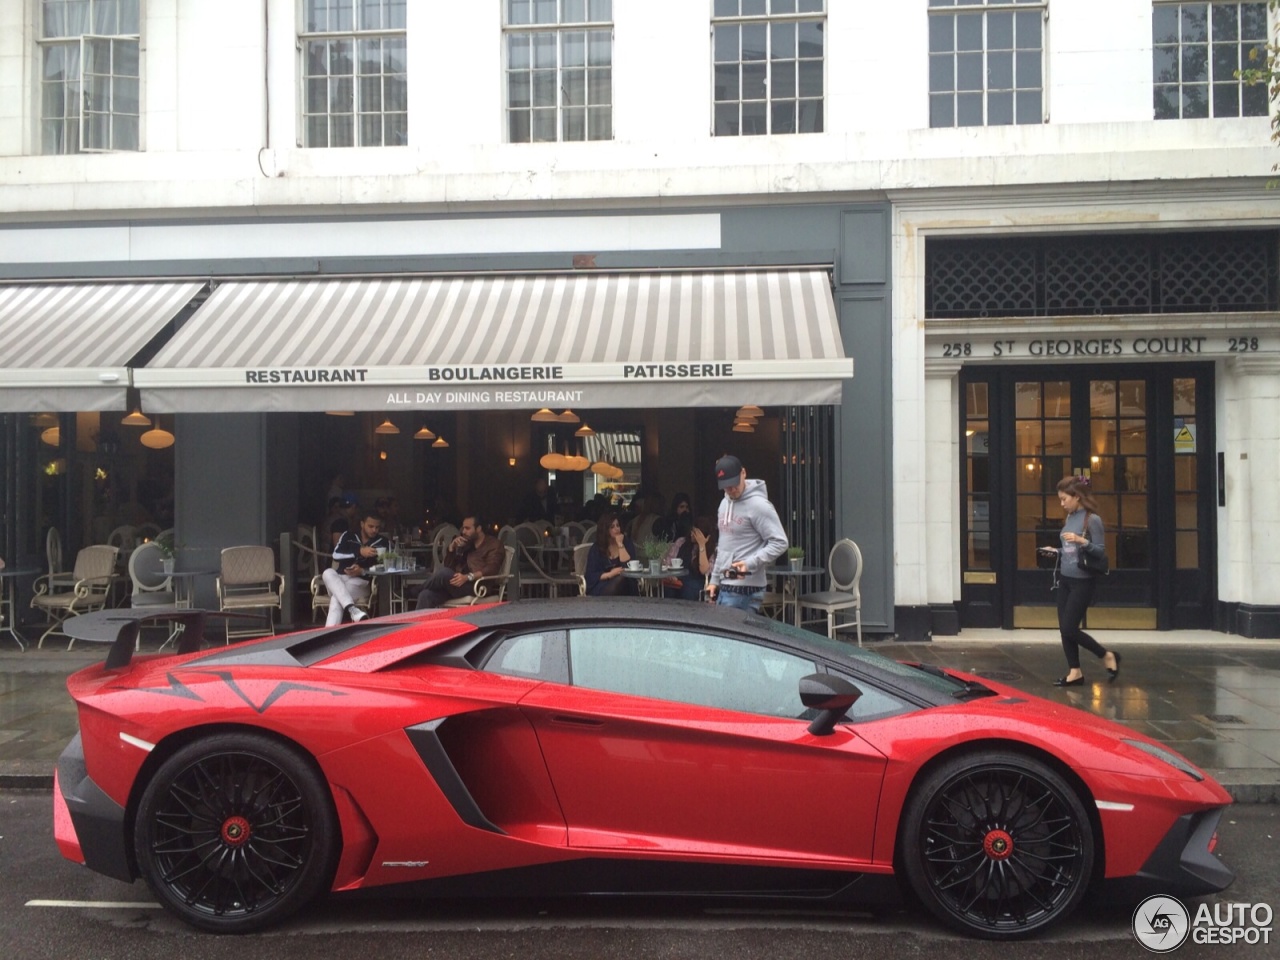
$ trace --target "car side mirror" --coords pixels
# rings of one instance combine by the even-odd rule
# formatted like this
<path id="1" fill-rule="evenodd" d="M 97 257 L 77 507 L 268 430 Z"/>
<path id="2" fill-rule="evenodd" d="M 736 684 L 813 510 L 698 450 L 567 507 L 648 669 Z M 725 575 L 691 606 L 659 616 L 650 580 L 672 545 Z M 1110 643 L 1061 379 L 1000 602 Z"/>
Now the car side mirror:
<path id="1" fill-rule="evenodd" d="M 861 696 L 862 691 L 844 678 L 830 674 L 813 674 L 800 678 L 799 691 L 801 702 L 807 708 L 816 709 L 820 712 L 807 729 L 813 736 L 825 736 L 831 733 L 836 723 Z"/>

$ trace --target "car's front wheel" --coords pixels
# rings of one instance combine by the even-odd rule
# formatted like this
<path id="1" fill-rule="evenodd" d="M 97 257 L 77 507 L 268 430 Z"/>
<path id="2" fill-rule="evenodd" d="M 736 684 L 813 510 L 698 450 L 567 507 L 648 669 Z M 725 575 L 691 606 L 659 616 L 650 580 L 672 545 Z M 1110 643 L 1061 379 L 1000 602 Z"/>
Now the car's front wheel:
<path id="1" fill-rule="evenodd" d="M 161 765 L 140 798 L 135 825 L 135 854 L 140 872 L 163 906 L 197 928 L 220 933 L 245 933 L 278 922 L 312 899 L 332 877 L 339 846 L 336 816 L 326 785 L 308 761 L 288 746 L 262 735 L 228 733 L 211 736 L 183 747 Z"/>
<path id="2" fill-rule="evenodd" d="M 913 891 L 936 916 L 960 932 L 989 939 L 1011 940 L 1032 935 L 1073 912 L 1087 890 L 1094 864 L 1094 837 L 1088 817 L 1079 797 L 1057 773 L 1039 761 L 1013 753 L 995 752 L 955 757 L 929 772 L 914 790 L 904 811 L 900 839 L 900 862 Z"/>

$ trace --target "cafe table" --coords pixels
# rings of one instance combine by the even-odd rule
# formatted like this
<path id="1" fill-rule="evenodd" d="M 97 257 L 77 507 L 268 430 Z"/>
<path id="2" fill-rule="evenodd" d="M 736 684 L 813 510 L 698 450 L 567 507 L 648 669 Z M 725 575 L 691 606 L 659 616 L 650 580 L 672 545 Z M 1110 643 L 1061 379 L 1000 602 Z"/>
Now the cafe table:
<path id="1" fill-rule="evenodd" d="M 638 581 L 640 592 L 642 596 L 662 598 L 661 581 L 673 577 L 683 579 L 689 575 L 688 567 L 673 568 L 661 567 L 658 572 L 654 572 L 651 567 L 646 566 L 638 570 L 624 569 L 623 576 L 629 579 Z"/>
<path id="2" fill-rule="evenodd" d="M 387 578 L 388 588 L 386 606 L 386 612 L 394 614 L 404 612 L 409 609 L 408 600 L 404 593 L 405 577 L 420 574 L 425 577 L 429 569 L 418 564 L 416 560 L 411 559 L 408 563 L 402 562 L 394 565 L 376 564 L 367 571 L 369 578 Z M 382 613 L 383 601 L 378 600 L 379 610 L 374 614 Z M 400 551 L 404 552 L 403 545 Z"/>
<path id="3" fill-rule="evenodd" d="M 23 639 L 16 629 L 17 621 L 17 609 L 16 600 L 18 579 L 27 576 L 34 576 L 43 572 L 37 568 L 6 568 L 0 570 L 0 581 L 3 585 L 3 590 L 0 594 L 0 622 L 7 625 L 0 629 L 0 633 L 7 632 L 18 645 L 21 650 L 25 651 L 26 647 Z"/>
<path id="4" fill-rule="evenodd" d="M 167 573 L 162 571 L 160 575 L 170 579 L 173 586 L 174 606 L 181 608 L 191 608 L 194 604 L 194 582 L 197 577 L 216 576 L 221 571 L 212 569 L 203 570 L 175 570 Z"/>
<path id="5" fill-rule="evenodd" d="M 803 579 L 827 573 L 825 566 L 794 566 L 788 565 L 767 568 L 766 575 L 780 582 L 782 598 L 782 620 L 788 621 L 788 607 L 791 612 L 789 622 L 798 625 L 799 620 L 798 605 L 799 597 L 802 593 L 800 586 Z"/>

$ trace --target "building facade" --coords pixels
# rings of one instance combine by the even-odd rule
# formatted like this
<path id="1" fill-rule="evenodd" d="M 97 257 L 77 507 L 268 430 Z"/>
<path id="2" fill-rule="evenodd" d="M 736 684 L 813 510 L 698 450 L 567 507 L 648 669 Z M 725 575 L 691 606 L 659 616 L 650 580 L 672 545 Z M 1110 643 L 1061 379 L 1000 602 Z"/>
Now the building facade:
<path id="1" fill-rule="evenodd" d="M 1096 626 L 1207 627 L 1253 636 L 1280 636 L 1280 576 L 1266 546 L 1280 533 L 1280 331 L 1277 292 L 1280 199 L 1265 188 L 1274 158 L 1265 96 L 1233 76 L 1271 32 L 1265 3 L 1102 0 L 864 4 L 834 0 L 486 0 L 226 0 L 0 0 L 0 332 L 40 348 L 1 362 L 7 552 L 37 554 L 46 518 L 26 520 L 59 469 L 37 440 L 58 417 L 60 449 L 82 479 L 64 481 L 56 514 L 91 538 L 97 461 L 121 444 L 106 413 L 137 402 L 172 428 L 172 517 L 187 548 L 211 560 L 219 544 L 270 541 L 299 520 L 303 488 L 329 483 L 313 440 L 391 454 L 462 498 L 481 488 L 494 462 L 515 464 L 517 489 L 533 477 L 537 438 L 522 428 L 538 406 L 583 408 L 617 428 L 640 424 L 657 477 L 696 478 L 710 446 L 744 445 L 816 550 L 849 535 L 863 547 L 865 625 L 913 639 L 970 625 L 1035 626 L 1051 618 L 1049 573 L 1036 567 L 1035 546 L 1057 529 L 1055 480 L 1087 472 L 1102 501 L 1114 571 L 1102 589 Z M 411 447 L 377 449 L 324 411 L 444 425 L 462 436 L 441 466 Z M 564 367 L 566 382 L 431 388 L 435 377 L 540 367 Z M 734 407 L 759 403 L 769 413 L 756 435 L 728 434 Z M 826 279 L 822 298 L 803 293 L 814 273 Z"/>

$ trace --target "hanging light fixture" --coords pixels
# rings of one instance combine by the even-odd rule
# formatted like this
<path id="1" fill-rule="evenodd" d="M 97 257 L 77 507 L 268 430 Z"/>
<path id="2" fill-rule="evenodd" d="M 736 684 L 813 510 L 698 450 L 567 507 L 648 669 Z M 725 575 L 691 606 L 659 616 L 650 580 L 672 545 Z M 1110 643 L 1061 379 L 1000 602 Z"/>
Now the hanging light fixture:
<path id="1" fill-rule="evenodd" d="M 587 424 L 583 423 L 573 434 L 577 437 L 586 437 L 595 435 L 595 431 Z"/>
<path id="2" fill-rule="evenodd" d="M 122 425 L 135 426 L 152 426 L 152 421 L 141 411 L 140 406 L 136 406 L 120 421 Z"/>
<path id="3" fill-rule="evenodd" d="M 432 444 L 433 448 L 447 448 L 451 445 L 442 437 L 437 437 Z"/>
<path id="4" fill-rule="evenodd" d="M 376 427 L 374 433 L 382 435 L 393 435 L 401 433 L 399 428 L 387 418 L 380 424 Z"/>
<path id="5" fill-rule="evenodd" d="M 531 421 L 536 422 L 558 422 L 558 417 L 549 408 L 543 408 L 535 412 L 531 417 Z"/>
<path id="6" fill-rule="evenodd" d="M 338 417 L 345 417 L 354 416 L 354 411 L 325 411 L 326 415 Z"/>
<path id="7" fill-rule="evenodd" d="M 566 410 L 556 417 L 556 422 L 576 424 L 581 422 L 581 419 L 571 410 Z"/>
<path id="8" fill-rule="evenodd" d="M 57 424 L 48 427 L 41 432 L 40 437 L 41 442 L 53 447 L 57 447 L 61 444 L 60 428 Z"/>
<path id="9" fill-rule="evenodd" d="M 379 458 L 383 461 L 387 460 L 388 456 L 387 451 L 383 450 L 379 452 Z"/>
<path id="10" fill-rule="evenodd" d="M 583 454 L 566 458 L 570 462 L 565 468 L 576 472 L 585 472 L 590 466 L 590 461 Z"/>
<path id="11" fill-rule="evenodd" d="M 754 405 L 746 405 L 739 408 L 737 415 L 739 418 L 748 417 L 757 419 L 764 416 L 764 412 L 761 407 Z"/>
<path id="12" fill-rule="evenodd" d="M 55 427 L 59 425 L 59 421 L 56 414 L 47 412 L 38 414 L 33 417 L 32 425 L 43 429 L 51 427 Z"/>
<path id="13" fill-rule="evenodd" d="M 436 439 L 436 435 L 428 428 L 424 424 L 414 435 L 414 439 L 419 440 L 432 440 Z"/>
<path id="14" fill-rule="evenodd" d="M 160 427 L 158 423 L 155 427 L 142 433 L 139 438 L 140 443 L 148 448 L 158 450 L 167 448 L 173 445 L 175 441 L 175 437 L 173 433 Z"/>
<path id="15" fill-rule="evenodd" d="M 737 420 L 732 427 L 732 432 L 751 433 L 755 433 L 755 427 L 753 422 L 742 420 Z"/>
<path id="16" fill-rule="evenodd" d="M 542 456 L 539 461 L 540 466 L 549 471 L 556 471 L 565 469 L 564 463 L 566 458 L 557 452 L 550 452 Z"/>

